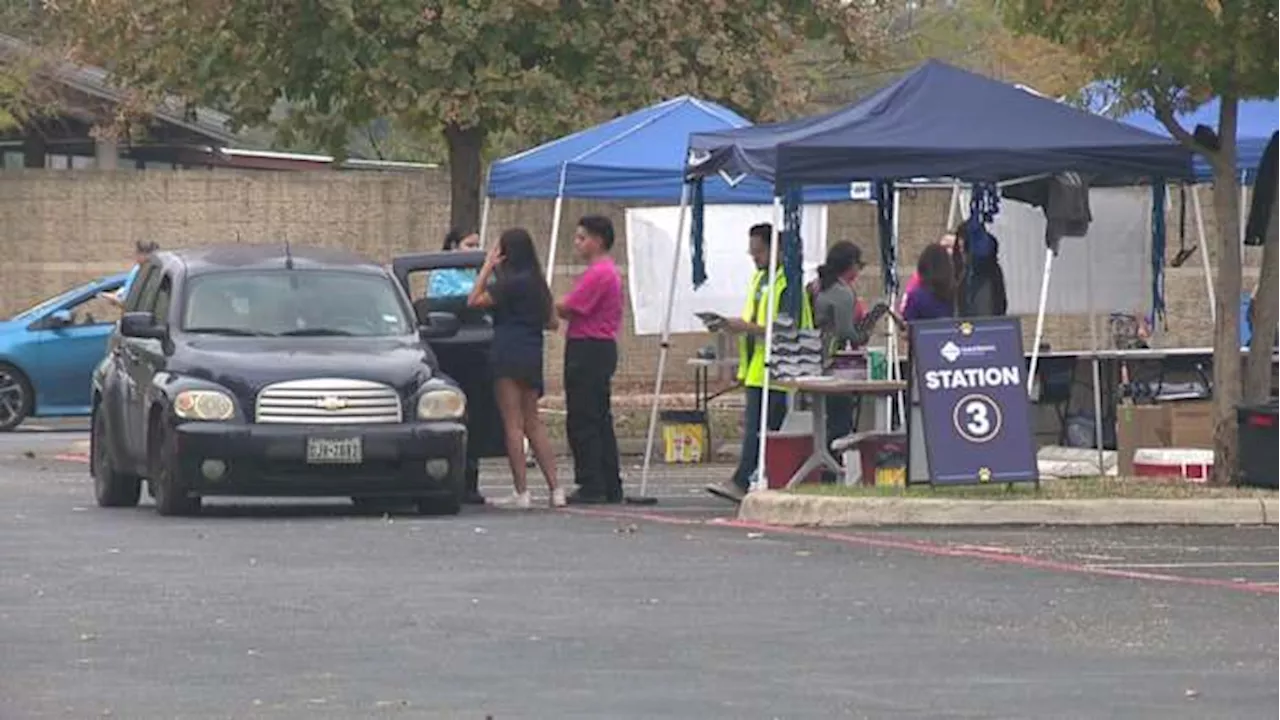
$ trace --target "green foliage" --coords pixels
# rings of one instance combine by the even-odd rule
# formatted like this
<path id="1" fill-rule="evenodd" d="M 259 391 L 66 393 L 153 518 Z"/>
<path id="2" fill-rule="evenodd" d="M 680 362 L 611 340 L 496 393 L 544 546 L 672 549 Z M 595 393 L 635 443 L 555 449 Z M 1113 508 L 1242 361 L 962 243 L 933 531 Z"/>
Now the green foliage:
<path id="1" fill-rule="evenodd" d="M 688 92 L 716 98 L 752 115 L 775 116 L 802 102 L 807 88 L 789 83 L 778 71 L 785 56 L 806 37 L 825 33 L 849 48 L 859 48 L 862 11 L 835 0 L 815 2 L 633 0 L 625 3 L 548 0 L 474 0 L 470 2 L 387 0 L 206 0 L 194 3 L 187 0 L 68 0 L 57 5 L 64 27 L 80 42 L 85 59 L 112 67 L 120 81 L 151 93 L 175 92 L 197 103 L 228 109 L 241 126 L 277 125 L 286 143 L 301 137 L 341 156 L 352 133 L 378 118 L 390 118 L 398 129 L 426 136 L 449 126 L 544 137 L 665 96 Z M 288 116 L 274 121 L 271 112 L 281 98 L 290 102 Z"/>
<path id="2" fill-rule="evenodd" d="M 1065 45 L 1087 57 L 1097 77 L 1114 81 L 1128 105 L 1175 112 L 1196 107 L 1217 94 L 1229 99 L 1275 97 L 1277 89 L 1277 2 L 1271 0 L 1018 0 L 1007 4 L 1007 19 L 1014 28 L 1042 36 Z"/>

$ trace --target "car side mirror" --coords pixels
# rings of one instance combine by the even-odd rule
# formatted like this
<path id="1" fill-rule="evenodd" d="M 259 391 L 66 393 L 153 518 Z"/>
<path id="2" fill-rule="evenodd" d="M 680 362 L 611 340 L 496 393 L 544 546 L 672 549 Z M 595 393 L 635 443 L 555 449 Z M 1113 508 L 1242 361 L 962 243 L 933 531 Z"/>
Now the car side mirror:
<path id="1" fill-rule="evenodd" d="M 73 325 L 74 319 L 72 312 L 68 310 L 63 309 L 55 311 L 48 316 L 48 325 L 53 328 L 61 328 Z"/>
<path id="2" fill-rule="evenodd" d="M 444 339 L 455 336 L 461 328 L 461 322 L 456 314 L 447 312 L 428 312 L 425 323 L 419 327 L 420 337 L 425 340 Z"/>
<path id="3" fill-rule="evenodd" d="M 125 312 L 120 321 L 120 331 L 122 336 L 143 339 L 155 339 L 164 340 L 167 336 L 167 328 L 157 323 L 153 312 Z"/>

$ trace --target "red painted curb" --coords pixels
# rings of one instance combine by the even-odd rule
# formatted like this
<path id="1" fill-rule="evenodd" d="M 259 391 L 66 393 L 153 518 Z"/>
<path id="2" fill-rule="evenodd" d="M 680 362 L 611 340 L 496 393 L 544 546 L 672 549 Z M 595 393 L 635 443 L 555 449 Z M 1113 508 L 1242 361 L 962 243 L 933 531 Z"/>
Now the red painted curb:
<path id="1" fill-rule="evenodd" d="M 90 460 L 88 453 L 77 453 L 75 454 L 65 454 L 55 455 L 53 459 L 61 461 L 88 464 Z"/>

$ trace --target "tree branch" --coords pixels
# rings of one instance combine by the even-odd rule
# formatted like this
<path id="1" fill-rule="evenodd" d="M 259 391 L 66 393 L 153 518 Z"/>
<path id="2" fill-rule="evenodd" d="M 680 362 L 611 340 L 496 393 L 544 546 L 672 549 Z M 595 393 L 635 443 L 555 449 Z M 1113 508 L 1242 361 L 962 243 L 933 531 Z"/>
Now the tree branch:
<path id="1" fill-rule="evenodd" d="M 1192 134 L 1180 124 L 1176 117 L 1172 104 L 1162 92 L 1154 91 L 1150 95 L 1155 116 L 1169 131 L 1173 137 L 1189 148 L 1200 153 L 1211 156 L 1214 151 L 1196 140 Z"/>

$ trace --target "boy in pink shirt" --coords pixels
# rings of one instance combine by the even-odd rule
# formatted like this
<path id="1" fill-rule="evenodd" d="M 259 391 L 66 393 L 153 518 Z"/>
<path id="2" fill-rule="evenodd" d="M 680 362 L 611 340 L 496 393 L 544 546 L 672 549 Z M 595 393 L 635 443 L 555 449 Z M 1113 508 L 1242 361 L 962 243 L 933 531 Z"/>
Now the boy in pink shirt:
<path id="1" fill-rule="evenodd" d="M 614 227 L 608 217 L 589 215 L 579 221 L 574 238 L 575 251 L 588 267 L 571 292 L 556 305 L 557 314 L 567 322 L 564 370 L 568 440 L 574 458 L 575 480 L 579 487 L 567 500 L 574 504 L 620 503 L 623 497 L 617 445 L 611 408 L 611 380 L 616 370 L 618 357 L 616 341 L 622 318 L 622 288 L 620 275 L 609 253 L 614 245 Z"/>

